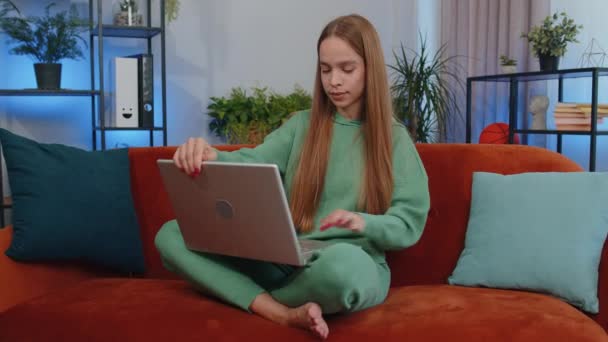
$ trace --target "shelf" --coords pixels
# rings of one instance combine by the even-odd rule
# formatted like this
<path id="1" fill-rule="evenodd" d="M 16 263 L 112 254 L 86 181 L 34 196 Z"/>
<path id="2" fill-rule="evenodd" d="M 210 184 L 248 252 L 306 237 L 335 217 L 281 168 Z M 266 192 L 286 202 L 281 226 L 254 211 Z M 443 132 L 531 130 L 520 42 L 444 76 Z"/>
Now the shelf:
<path id="1" fill-rule="evenodd" d="M 552 80 L 574 78 L 592 77 L 594 70 L 597 70 L 600 77 L 604 76 L 608 76 L 608 68 L 581 68 L 577 69 L 566 69 L 554 71 L 548 71 L 528 72 L 508 74 L 504 74 L 483 76 L 469 77 L 468 80 L 477 82 L 481 81 L 492 82 L 510 82 L 511 80 L 518 81 L 531 81 Z"/>
<path id="2" fill-rule="evenodd" d="M 163 146 L 167 146 L 167 136 L 166 121 L 167 106 L 166 101 L 166 68 L 165 41 L 164 0 L 159 1 L 159 11 L 155 11 L 160 19 L 160 27 L 103 25 L 103 17 L 107 18 L 103 12 L 104 3 L 110 5 L 111 1 L 99 0 L 87 0 L 89 13 L 87 24 L 89 42 L 88 49 L 91 57 L 89 61 L 91 82 L 90 89 L 63 89 L 49 90 L 33 88 L 21 89 L 0 89 L 0 96 L 35 96 L 39 97 L 52 96 L 74 96 L 87 97 L 91 104 L 91 125 L 94 129 L 88 129 L 92 136 L 92 150 L 106 150 L 106 136 L 108 131 L 130 131 L 149 132 L 149 146 L 155 146 L 158 136 L 162 136 Z M 160 65 L 153 65 L 154 81 L 159 73 L 160 83 L 158 90 L 162 95 L 161 109 L 157 112 L 162 116 L 162 127 L 135 127 L 131 128 L 123 127 L 94 127 L 99 124 L 105 125 L 105 121 L 96 121 L 99 117 L 103 117 L 107 105 L 104 90 L 104 70 L 101 63 L 106 60 L 104 53 L 105 38 L 146 39 L 148 43 L 145 52 L 151 55 L 153 50 L 151 38 L 156 37 L 159 41 Z M 13 207 L 9 197 L 0 201 L 0 227 L 5 225 L 5 211 Z M 141 14 L 148 18 L 148 23 L 152 22 L 151 17 L 152 12 L 151 1 L 148 0 L 147 12 Z M 3 168 L 0 166 L 0 194 L 4 190 L 2 186 Z M 156 66 L 161 70 L 157 72 Z"/>
<path id="3" fill-rule="evenodd" d="M 0 89 L 0 96 L 86 96 L 99 95 L 99 91 L 85 90 L 81 90 L 63 89 L 53 90 L 37 89 L 31 88 L 33 89 Z"/>
<path id="4" fill-rule="evenodd" d="M 161 33 L 162 33 L 162 29 L 157 27 L 137 26 L 124 26 L 106 25 L 102 25 L 102 31 L 103 37 L 113 37 L 136 38 L 151 38 Z M 98 26 L 94 26 L 91 32 L 91 36 L 99 36 L 99 31 Z"/>
<path id="5" fill-rule="evenodd" d="M 552 71 L 545 71 L 492 75 L 471 77 L 467 78 L 466 103 L 466 121 L 465 125 L 466 143 L 471 143 L 472 127 L 473 82 L 508 82 L 509 115 L 508 120 L 509 134 L 536 135 L 557 135 L 557 152 L 562 154 L 563 136 L 568 135 L 586 136 L 590 137 L 589 148 L 589 171 L 593 172 L 596 168 L 597 140 L 599 136 L 608 136 L 608 131 L 604 129 L 600 130 L 595 126 L 596 130 L 592 132 L 591 127 L 585 130 L 543 129 L 520 129 L 517 123 L 521 112 L 519 108 L 519 82 L 553 80 L 558 80 L 557 97 L 559 102 L 564 102 L 564 79 L 586 78 L 590 80 L 591 92 L 591 105 L 596 106 L 594 109 L 597 119 L 599 78 L 608 76 L 608 68 L 593 67 L 589 68 L 567 69 Z M 527 119 L 525 110 L 522 118 Z"/>
<path id="6" fill-rule="evenodd" d="M 161 127 L 146 128 L 138 127 L 103 127 L 103 128 L 98 126 L 94 129 L 98 130 L 111 131 L 161 131 L 164 129 Z"/>
<path id="7" fill-rule="evenodd" d="M 551 134 L 574 135 L 590 135 L 592 131 L 566 130 L 544 130 L 522 129 L 513 129 L 513 133 L 532 134 Z M 608 131 L 597 131 L 595 135 L 608 135 Z"/>

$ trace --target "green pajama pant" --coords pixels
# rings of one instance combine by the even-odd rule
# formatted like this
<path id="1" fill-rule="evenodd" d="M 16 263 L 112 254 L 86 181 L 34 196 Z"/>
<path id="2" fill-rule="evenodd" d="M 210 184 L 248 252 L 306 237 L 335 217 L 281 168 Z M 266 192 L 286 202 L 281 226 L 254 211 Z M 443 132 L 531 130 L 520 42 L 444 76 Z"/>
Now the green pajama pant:
<path id="1" fill-rule="evenodd" d="M 337 243 L 320 251 L 304 267 L 295 267 L 260 261 L 190 251 L 186 248 L 176 220 L 165 223 L 156 236 L 155 243 L 160 253 L 164 266 L 169 270 L 183 277 L 201 291 L 248 311 L 251 303 L 260 294 L 266 292 L 279 302 L 289 307 L 296 307 L 311 301 L 319 304 L 325 314 L 351 312 L 364 309 L 382 303 L 387 295 L 390 282 L 390 272 L 386 263 L 377 263 L 359 246 L 346 243 Z"/>

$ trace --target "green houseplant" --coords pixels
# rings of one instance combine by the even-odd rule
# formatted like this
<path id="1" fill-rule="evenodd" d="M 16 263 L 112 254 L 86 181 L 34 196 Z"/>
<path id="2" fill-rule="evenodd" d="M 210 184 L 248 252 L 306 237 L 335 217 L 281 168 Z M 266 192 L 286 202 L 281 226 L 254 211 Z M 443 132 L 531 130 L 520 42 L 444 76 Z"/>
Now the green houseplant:
<path id="1" fill-rule="evenodd" d="M 551 14 L 545 18 L 540 26 L 533 26 L 531 30 L 527 33 L 522 33 L 521 37 L 527 39 L 530 44 L 532 44 L 532 49 L 536 57 L 538 57 L 541 70 L 553 71 L 558 69 L 560 57 L 564 55 L 567 50 L 568 43 L 573 42 L 578 43 L 576 37 L 583 27 L 582 25 L 576 25 L 573 19 L 569 18 L 565 12 Z"/>
<path id="2" fill-rule="evenodd" d="M 499 60 L 503 73 L 514 73 L 516 72 L 517 60 L 513 59 L 508 56 L 503 54 L 499 58 Z"/>
<path id="3" fill-rule="evenodd" d="M 291 93 L 284 95 L 271 91 L 266 87 L 253 87 L 250 95 L 241 87 L 232 88 L 229 97 L 211 97 L 211 102 L 208 106 L 208 115 L 213 118 L 209 125 L 210 130 L 218 136 L 225 138 L 229 144 L 258 144 L 263 142 L 264 137 L 277 128 L 288 119 L 289 115 L 293 112 L 310 108 L 312 102 L 311 97 L 305 90 L 296 86 Z"/>
<path id="4" fill-rule="evenodd" d="M 19 12 L 19 11 L 15 5 L 9 0 L 0 0 L 0 22 L 12 12 L 20 13 Z"/>
<path id="5" fill-rule="evenodd" d="M 393 82 L 391 88 L 395 114 L 406 126 L 414 141 L 424 143 L 444 141 L 447 135 L 447 125 L 451 118 L 460 114 L 457 104 L 454 86 L 462 87 L 462 82 L 457 74 L 458 68 L 456 61 L 456 56 L 446 56 L 446 44 L 442 45 L 436 52 L 430 51 L 425 40 L 420 36 L 421 43 L 419 52 L 401 46 L 399 52 L 394 52 L 395 65 L 388 65 L 393 73 Z"/>
<path id="6" fill-rule="evenodd" d="M 38 89 L 59 89 L 61 78 L 61 59 L 75 59 L 84 58 L 79 41 L 86 45 L 86 41 L 79 35 L 88 28 L 88 22 L 80 18 L 73 4 L 68 11 L 61 11 L 54 14 L 49 13 L 55 4 L 51 3 L 45 7 L 45 15 L 38 17 L 34 16 L 25 18 L 18 16 L 4 18 L 0 23 L 0 28 L 9 38 L 7 43 L 16 45 L 10 50 L 11 54 L 32 56 L 38 63 L 34 64 Z"/>
<path id="7" fill-rule="evenodd" d="M 179 13 L 180 5 L 180 1 L 178 0 L 165 0 L 165 14 L 166 18 L 169 23 L 177 19 Z"/>

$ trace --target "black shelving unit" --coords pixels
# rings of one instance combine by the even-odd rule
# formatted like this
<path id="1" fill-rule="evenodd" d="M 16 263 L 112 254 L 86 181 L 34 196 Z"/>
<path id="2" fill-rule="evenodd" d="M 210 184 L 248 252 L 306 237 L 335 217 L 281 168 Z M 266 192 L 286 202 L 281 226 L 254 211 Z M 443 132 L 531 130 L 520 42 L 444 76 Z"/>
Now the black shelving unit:
<path id="1" fill-rule="evenodd" d="M 474 82 L 500 82 L 509 83 L 509 137 L 508 141 L 512 145 L 515 133 L 528 134 L 549 134 L 557 136 L 557 152 L 562 153 L 562 140 L 564 135 L 588 135 L 590 139 L 590 145 L 589 150 L 590 154 L 589 171 L 595 171 L 596 167 L 597 136 L 608 135 L 608 131 L 598 131 L 597 126 L 598 90 L 599 78 L 608 76 L 608 68 L 580 68 L 578 69 L 567 69 L 548 72 L 546 71 L 493 75 L 471 77 L 467 78 L 466 91 L 467 95 L 466 102 L 466 142 L 471 144 L 471 122 L 472 100 L 472 87 Z M 563 83 L 564 79 L 572 79 L 575 78 L 589 78 L 591 82 L 591 129 L 587 131 L 561 130 L 543 130 L 523 129 L 519 128 L 518 121 L 518 106 L 519 102 L 518 93 L 520 82 L 552 80 L 558 80 L 558 102 L 563 102 Z"/>
<path id="2" fill-rule="evenodd" d="M 96 84 L 95 73 L 95 66 L 98 66 L 98 86 L 101 91 L 96 96 L 92 96 L 91 106 L 93 150 L 97 149 L 97 136 L 99 132 L 101 149 L 106 150 L 106 133 L 110 131 L 149 131 L 149 145 L 154 146 L 154 132 L 162 132 L 163 146 L 167 146 L 166 91 L 166 63 L 165 40 L 165 0 L 160 0 L 160 27 L 152 27 L 152 5 L 151 0 L 146 0 L 147 6 L 147 26 L 120 26 L 103 24 L 103 0 L 89 0 L 90 45 L 91 75 L 91 84 L 93 88 Z M 127 128 L 107 127 L 105 119 L 104 68 L 103 64 L 104 58 L 104 38 L 143 39 L 147 41 L 147 53 L 152 54 L 152 40 L 160 36 L 161 70 L 161 107 L 162 123 L 160 127 L 142 128 Z M 94 63 L 95 57 L 95 40 L 97 40 L 97 53 L 98 63 Z M 96 19 L 97 25 L 94 21 L 94 11 L 96 7 Z M 96 98 L 98 98 L 98 109 L 96 112 Z"/>
<path id="3" fill-rule="evenodd" d="M 89 30 L 90 70 L 91 84 L 90 89 L 60 89 L 54 90 L 32 89 L 0 89 L 0 96 L 87 96 L 91 98 L 92 149 L 106 150 L 106 133 L 110 131 L 149 131 L 149 145 L 154 146 L 154 132 L 162 132 L 162 140 L 163 146 L 167 146 L 166 65 L 165 38 L 165 0 L 159 0 L 160 6 L 160 27 L 152 27 L 152 0 L 146 0 L 147 6 L 147 26 L 120 26 L 103 24 L 103 0 L 89 0 Z M 104 68 L 103 64 L 104 58 L 104 38 L 147 39 L 147 53 L 152 54 L 152 40 L 160 36 L 161 98 L 161 107 L 162 122 L 161 126 L 146 128 L 123 128 L 106 126 L 105 119 Z M 5 226 L 5 209 L 13 208 L 10 199 L 4 198 L 2 178 L 2 168 L 0 167 L 0 196 L 2 200 L 0 204 L 0 227 Z M 97 64 L 98 70 L 98 84 L 96 84 L 96 75 L 95 68 Z M 97 143 L 97 134 L 101 135 L 99 147 Z M 94 57 L 97 48 L 97 61 Z M 159 112 L 155 109 L 155 115 Z"/>

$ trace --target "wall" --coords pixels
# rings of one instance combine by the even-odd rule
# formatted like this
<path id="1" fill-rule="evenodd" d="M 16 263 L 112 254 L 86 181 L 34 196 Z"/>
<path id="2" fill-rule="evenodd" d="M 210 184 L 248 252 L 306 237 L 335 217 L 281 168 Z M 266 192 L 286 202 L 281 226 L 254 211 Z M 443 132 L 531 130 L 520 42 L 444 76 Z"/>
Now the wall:
<path id="1" fill-rule="evenodd" d="M 402 42 L 409 47 L 416 48 L 418 0 L 388 0 L 373 2 L 362 0 L 313 1 L 279 0 L 252 1 L 248 0 L 205 1 L 183 0 L 178 20 L 168 25 L 166 41 L 167 70 L 168 143 L 175 146 L 190 136 L 205 136 L 213 142 L 220 141 L 208 134 L 206 110 L 210 96 L 225 96 L 233 86 L 268 86 L 279 92 L 291 91 L 296 83 L 307 89 L 311 89 L 314 77 L 316 57 L 316 40 L 322 27 L 335 16 L 352 13 L 359 13 L 369 18 L 379 31 L 388 64 L 392 58 L 391 50 Z M 86 149 L 92 148 L 91 135 L 90 100 L 86 98 L 31 98 L 0 98 L 0 126 L 40 141 L 68 144 Z M 3 43 L 4 37 L 0 36 L 0 73 L 0 88 L 35 88 L 31 58 L 9 55 Z M 90 84 L 88 50 L 83 61 L 64 61 L 64 73 L 63 86 L 69 88 L 88 88 Z M 136 53 L 145 47 L 144 42 L 111 38 L 105 40 L 106 70 L 111 56 Z M 146 132 L 111 132 L 108 136 L 108 147 L 146 145 Z M 42 13 L 40 0 L 17 0 L 16 4 L 26 14 Z M 103 1 L 106 22 L 111 21 L 111 12 L 117 1 Z M 86 10 L 87 0 L 75 0 L 80 8 Z M 59 0 L 58 6 L 67 6 L 68 0 Z M 160 60 L 160 52 L 155 47 L 155 57 Z M 153 0 L 153 8 L 158 5 L 158 0 Z M 157 109 L 161 105 L 157 95 Z"/>
<path id="2" fill-rule="evenodd" d="M 206 109 L 210 96 L 225 96 L 233 86 L 267 86 L 279 92 L 288 92 L 297 84 L 311 91 L 314 77 L 316 58 L 316 40 L 323 26 L 335 16 L 353 13 L 364 15 L 375 25 L 380 35 L 387 63 L 392 63 L 392 50 L 401 44 L 416 50 L 419 31 L 428 35 L 431 46 L 438 40 L 436 27 L 439 16 L 431 17 L 438 9 L 438 1 L 398 0 L 369 1 L 365 0 L 311 0 L 307 1 L 287 0 L 181 0 L 181 9 L 178 20 L 168 25 L 166 34 L 168 143 L 172 145 L 181 144 L 188 136 L 204 136 L 212 142 L 221 142 L 209 133 Z M 90 99 L 86 97 L 0 97 L 0 126 L 40 142 L 65 144 L 85 149 L 92 149 L 92 137 Z M 9 55 L 5 37 L 0 34 L 0 89 L 35 88 L 35 81 L 31 59 L 25 56 Z M 90 89 L 89 52 L 86 48 L 84 61 L 63 60 L 63 88 Z M 104 49 L 105 82 L 108 83 L 107 71 L 111 57 L 142 52 L 145 47 L 145 41 L 106 38 Z M 147 145 L 147 132 L 108 132 L 107 148 Z M 43 6 L 41 0 L 13 0 L 26 15 L 43 14 Z M 69 3 L 75 3 L 83 15 L 88 13 L 88 0 L 56 0 L 57 8 L 66 8 Z M 103 0 L 104 12 L 104 23 L 110 23 L 118 0 Z M 159 39 L 154 39 L 155 58 L 160 62 Z M 154 10 L 155 18 L 153 24 L 158 25 L 158 12 Z M 158 0 L 152 0 L 153 9 L 158 8 Z M 160 106 L 160 94 L 157 94 L 157 111 Z M 159 80 L 157 76 L 156 81 L 158 92 Z"/>
<path id="3" fill-rule="evenodd" d="M 426 37 L 429 51 L 435 51 L 440 48 L 441 34 L 441 0 L 425 0 L 417 3 L 417 28 L 418 32 L 416 34 L 420 33 L 424 37 Z M 412 44 L 412 48 L 418 46 L 418 44 Z M 412 39 L 420 39 L 417 35 L 415 38 L 409 38 Z"/>
<path id="4" fill-rule="evenodd" d="M 387 62 L 392 58 L 391 48 L 399 46 L 400 41 L 414 48 L 416 41 L 416 1 L 378 1 L 354 0 L 322 1 L 269 0 L 264 1 L 232 0 L 228 1 L 186 1 L 179 19 L 169 30 L 170 51 L 168 56 L 170 68 L 169 89 L 170 108 L 177 108 L 178 112 L 172 113 L 170 143 L 180 143 L 186 136 L 201 135 L 214 139 L 207 133 L 207 119 L 204 113 L 210 96 L 225 96 L 233 86 L 268 86 L 277 91 L 288 92 L 297 84 L 311 91 L 313 85 L 316 61 L 316 40 L 323 26 L 334 17 L 357 12 L 367 17 L 376 27 L 381 37 Z M 182 34 L 191 30 L 194 36 Z"/>

